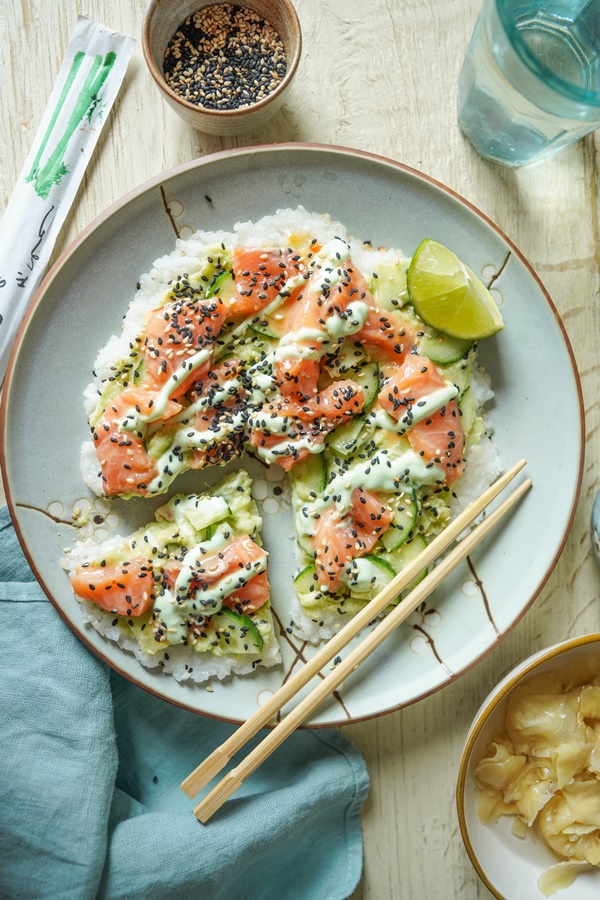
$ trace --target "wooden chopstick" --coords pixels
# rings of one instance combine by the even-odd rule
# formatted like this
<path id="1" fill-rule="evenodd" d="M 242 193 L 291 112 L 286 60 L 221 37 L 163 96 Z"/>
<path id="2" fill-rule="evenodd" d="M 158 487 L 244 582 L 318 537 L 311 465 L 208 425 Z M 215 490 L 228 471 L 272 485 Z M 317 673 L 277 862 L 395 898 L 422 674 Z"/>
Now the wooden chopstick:
<path id="1" fill-rule="evenodd" d="M 396 596 L 418 575 L 445 551 L 450 545 L 485 509 L 525 466 L 526 461 L 522 459 L 473 502 L 439 535 L 376 597 L 355 616 L 333 637 L 245 723 L 219 747 L 182 782 L 181 789 L 192 798 L 221 771 L 231 758 L 254 735 L 358 634 L 379 615 Z"/>
<path id="2" fill-rule="evenodd" d="M 372 600 L 358 613 L 286 682 L 273 695 L 269 700 L 201 763 L 181 784 L 181 789 L 190 797 L 195 797 L 227 764 L 232 757 L 265 725 L 323 668 L 358 634 L 378 616 L 418 575 L 441 555 L 504 489 L 523 468 L 527 462 L 522 459 L 462 511 L 443 531 Z"/>
<path id="3" fill-rule="evenodd" d="M 240 786 L 303 721 L 347 678 L 358 668 L 361 664 L 385 639 L 456 567 L 491 530 L 532 485 L 531 479 L 527 479 L 457 545 L 448 556 L 425 577 L 406 598 L 387 615 L 348 656 L 305 697 L 292 712 L 275 727 L 248 755 L 241 763 L 221 780 L 194 809 L 194 813 L 201 822 L 206 823 L 222 805 Z M 382 592 L 389 599 L 388 585 Z"/>

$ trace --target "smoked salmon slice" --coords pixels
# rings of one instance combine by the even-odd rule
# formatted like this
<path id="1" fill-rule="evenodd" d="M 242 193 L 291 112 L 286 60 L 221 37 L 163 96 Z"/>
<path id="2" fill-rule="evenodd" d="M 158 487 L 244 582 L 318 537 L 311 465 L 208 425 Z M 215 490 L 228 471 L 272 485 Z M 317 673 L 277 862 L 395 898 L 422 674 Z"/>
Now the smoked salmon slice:
<path id="1" fill-rule="evenodd" d="M 314 396 L 318 390 L 318 380 L 320 372 L 320 363 L 316 360 L 293 358 L 277 361 L 276 368 L 277 376 L 281 394 L 286 397 L 295 398 L 306 400 Z"/>
<path id="2" fill-rule="evenodd" d="M 406 435 L 414 451 L 420 454 L 430 461 L 439 464 L 444 470 L 446 483 L 450 485 L 459 478 L 464 469 L 464 459 L 462 455 L 464 447 L 464 436 L 459 409 L 455 400 L 450 400 L 444 407 L 413 427 Z"/>
<path id="3" fill-rule="evenodd" d="M 447 382 L 443 379 L 436 367 L 428 358 L 417 354 L 409 354 L 399 368 L 383 387 L 379 394 L 379 401 L 384 409 L 391 414 L 399 418 L 406 412 L 406 407 L 421 399 L 436 390 L 445 386 Z"/>
<path id="4" fill-rule="evenodd" d="M 388 316 L 379 309 L 371 309 L 366 322 L 353 339 L 370 349 L 376 350 L 386 363 L 401 364 L 407 351 L 414 345 L 415 337 L 413 330 L 407 325 L 400 322 L 395 315 Z"/>
<path id="5" fill-rule="evenodd" d="M 226 316 L 225 304 L 217 296 L 210 299 L 183 299 L 168 303 L 152 313 L 146 324 L 146 336 L 144 352 L 144 368 L 143 383 L 148 389 L 159 390 L 180 366 L 205 347 L 209 347 L 219 335 Z M 210 356 L 203 364 L 184 378 L 170 395 L 173 400 L 182 396 L 210 369 L 211 361 Z"/>
<path id="6" fill-rule="evenodd" d="M 246 614 L 250 612 L 254 612 L 261 608 L 270 598 L 270 586 L 266 572 L 262 572 L 250 579 L 245 586 L 232 593 L 224 599 L 223 605 L 241 614 Z"/>
<path id="7" fill-rule="evenodd" d="M 194 416 L 193 425 L 195 431 L 206 436 L 207 444 L 205 448 L 194 450 L 189 464 L 191 468 L 200 469 L 210 464 L 215 465 L 224 464 L 241 453 L 244 445 L 245 435 L 243 424 L 227 430 L 225 437 L 219 437 L 221 426 L 227 427 L 235 413 L 242 410 L 245 402 L 245 394 L 242 386 L 238 387 L 234 384 L 243 371 L 238 359 L 228 359 L 204 375 L 192 393 L 193 399 L 207 398 L 207 405 L 199 409 Z M 224 397 L 217 392 L 230 382 L 231 388 Z"/>
<path id="8" fill-rule="evenodd" d="M 113 614 L 131 617 L 139 617 L 152 607 L 153 599 L 153 569 L 152 562 L 144 558 L 135 558 L 125 562 L 114 564 L 79 566 L 70 580 L 74 593 L 82 599 L 90 600 L 103 609 Z"/>
<path id="9" fill-rule="evenodd" d="M 410 427 L 406 435 L 414 451 L 429 461 L 439 465 L 444 469 L 446 483 L 450 484 L 458 478 L 464 469 L 463 451 L 464 447 L 464 434 L 459 410 L 456 402 L 453 398 L 440 409 Z M 433 363 L 425 357 L 417 354 L 408 354 L 403 364 L 384 386 L 378 396 L 381 406 L 396 419 L 401 419 L 419 400 L 448 385 Z"/>
<path id="10" fill-rule="evenodd" d="M 364 394 L 362 388 L 352 380 L 348 379 L 330 385 L 312 398 L 303 402 L 297 399 L 286 397 L 263 406 L 254 418 L 249 438 L 250 444 L 258 449 L 260 455 L 261 449 L 271 452 L 272 461 L 288 471 L 300 461 L 322 446 L 326 435 L 342 422 L 362 411 L 364 404 Z M 270 421 L 277 422 L 277 429 L 274 424 L 269 427 Z"/>
<path id="11" fill-rule="evenodd" d="M 102 471 L 102 490 L 107 495 L 135 493 L 146 494 L 150 483 L 158 474 L 154 463 L 145 450 L 142 438 L 138 434 L 124 430 L 123 425 L 132 410 L 143 415 L 150 414 L 157 393 L 149 392 L 141 388 L 128 388 L 110 402 L 92 432 L 92 436 Z M 180 404 L 169 401 L 161 418 L 167 419 L 181 410 Z"/>
<path id="12" fill-rule="evenodd" d="M 273 301 L 284 288 L 287 281 L 292 277 L 301 273 L 306 267 L 302 255 L 286 248 L 269 250 L 249 247 L 236 247 L 233 256 L 233 272 L 235 291 L 231 304 L 231 314 L 246 317 L 261 311 Z"/>
<path id="13" fill-rule="evenodd" d="M 202 557 L 200 562 L 193 568 L 193 577 L 190 592 L 207 589 L 216 582 L 243 569 L 248 571 L 248 581 L 252 576 L 252 565 L 265 556 L 265 551 L 260 547 L 247 535 L 242 535 L 216 552 Z"/>
<path id="14" fill-rule="evenodd" d="M 363 276 L 349 260 L 341 265 L 329 279 L 323 273 L 322 267 L 315 266 L 307 283 L 292 301 L 287 302 L 285 310 L 285 333 L 297 333 L 302 336 L 302 330 L 314 330 L 323 332 L 322 340 L 299 337 L 297 343 L 300 353 L 278 360 L 275 368 L 281 391 L 284 396 L 312 397 L 317 391 L 317 382 L 319 374 L 319 361 L 301 356 L 301 352 L 319 356 L 323 341 L 328 336 L 325 328 L 328 318 L 337 315 L 344 315 L 349 303 L 359 300 L 373 307 L 374 301 Z M 327 280 L 331 281 L 331 288 L 327 289 Z"/>
<path id="15" fill-rule="evenodd" d="M 374 493 L 358 488 L 352 492 L 352 507 L 346 515 L 342 516 L 334 506 L 326 511 L 317 519 L 313 540 L 318 581 L 321 588 L 334 594 L 342 584 L 342 575 L 353 559 L 363 556 L 368 553 L 390 524 L 393 518 L 393 511 L 379 500 Z"/>
<path id="16" fill-rule="evenodd" d="M 316 396 L 305 402 L 297 403 L 295 415 L 302 421 L 313 421 L 318 418 L 325 417 L 328 425 L 334 421 L 338 425 L 338 420 L 347 418 L 356 414 L 361 411 L 364 404 L 364 394 L 362 389 L 357 383 L 350 379 L 346 379 L 335 382 L 319 392 Z"/>

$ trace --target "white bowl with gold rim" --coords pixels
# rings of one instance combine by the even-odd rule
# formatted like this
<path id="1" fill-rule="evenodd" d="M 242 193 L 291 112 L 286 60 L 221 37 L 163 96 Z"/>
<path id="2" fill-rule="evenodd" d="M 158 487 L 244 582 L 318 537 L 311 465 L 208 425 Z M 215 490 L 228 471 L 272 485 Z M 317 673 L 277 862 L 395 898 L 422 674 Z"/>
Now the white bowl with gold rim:
<path id="1" fill-rule="evenodd" d="M 559 671 L 588 662 L 597 656 L 600 677 L 600 634 L 595 633 L 564 641 L 538 652 L 516 666 L 489 694 L 475 716 L 468 733 L 460 762 L 456 794 L 459 823 L 463 840 L 472 864 L 489 891 L 499 900 L 534 900 L 545 897 L 538 885 L 539 878 L 560 860 L 530 828 L 524 838 L 517 836 L 513 830 L 515 816 L 503 816 L 492 824 L 483 823 L 478 811 L 478 789 L 474 777 L 476 765 L 487 755 L 487 748 L 497 734 L 503 731 L 508 702 L 515 689 L 533 676 Z M 600 894 L 600 868 L 580 873 L 570 885 L 551 895 L 559 900 L 596 900 Z"/>

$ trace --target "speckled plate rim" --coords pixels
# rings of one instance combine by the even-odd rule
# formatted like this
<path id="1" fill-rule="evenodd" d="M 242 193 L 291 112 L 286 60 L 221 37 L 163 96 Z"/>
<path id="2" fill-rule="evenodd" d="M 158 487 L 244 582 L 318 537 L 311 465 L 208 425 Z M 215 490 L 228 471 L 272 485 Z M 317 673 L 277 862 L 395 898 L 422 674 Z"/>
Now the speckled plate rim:
<path id="1" fill-rule="evenodd" d="M 460 759 L 456 790 L 456 802 L 459 825 L 463 841 L 471 862 L 481 881 L 497 900 L 511 900 L 500 893 L 488 878 L 481 865 L 470 838 L 465 809 L 465 795 L 470 761 L 476 743 L 489 718 L 497 707 L 516 686 L 542 664 L 574 648 L 600 642 L 600 633 L 591 633 L 575 638 L 569 639 L 537 652 L 527 659 L 516 665 L 498 685 L 492 689 L 480 707 L 471 725 Z"/>
<path id="2" fill-rule="evenodd" d="M 579 417 L 579 458 L 576 486 L 560 543 L 529 599 L 509 626 L 483 651 L 440 683 L 399 704 L 361 716 L 335 719 L 324 723 L 307 723 L 300 727 L 313 728 L 337 727 L 369 720 L 405 708 L 434 694 L 474 668 L 515 627 L 532 605 L 545 585 L 563 550 L 572 525 L 581 490 L 585 449 L 585 424 L 583 398 L 580 378 L 573 350 L 563 322 L 549 294 L 534 269 L 518 248 L 495 223 L 472 203 L 441 182 L 415 168 L 383 156 L 362 150 L 335 145 L 301 142 L 257 145 L 216 152 L 169 169 L 144 182 L 125 194 L 90 222 L 61 254 L 43 280 L 31 301 L 17 334 L 9 360 L 0 402 L 0 468 L 7 502 L 16 533 L 26 558 L 40 585 L 67 625 L 73 630 L 72 624 L 46 584 L 33 559 L 19 524 L 9 478 L 6 451 L 8 427 L 8 411 L 11 381 L 21 346 L 30 321 L 58 273 L 89 236 L 120 210 L 135 199 L 181 174 L 218 161 L 245 155 L 249 157 L 298 150 L 364 159 L 401 172 L 436 189 L 464 206 L 500 237 L 512 251 L 538 286 L 556 322 L 569 358 L 577 396 Z M 117 672 L 146 691 L 181 708 L 217 720 L 240 725 L 242 720 L 199 710 L 195 707 L 172 697 L 141 682 L 87 640 L 83 629 L 75 629 L 78 636 L 91 651 Z"/>

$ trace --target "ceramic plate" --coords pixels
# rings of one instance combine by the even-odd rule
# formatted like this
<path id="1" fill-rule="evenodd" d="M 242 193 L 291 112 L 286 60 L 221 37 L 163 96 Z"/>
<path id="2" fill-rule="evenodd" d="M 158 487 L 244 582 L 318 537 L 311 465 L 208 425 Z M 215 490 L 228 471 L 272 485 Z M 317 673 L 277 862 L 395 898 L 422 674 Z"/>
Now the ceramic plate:
<path id="1" fill-rule="evenodd" d="M 491 287 L 505 317 L 506 329 L 480 346 L 480 358 L 492 376 L 496 396 L 489 410 L 497 445 L 506 467 L 525 456 L 535 486 L 504 526 L 387 641 L 310 721 L 312 725 L 339 724 L 381 714 L 413 702 L 449 683 L 489 652 L 526 611 L 547 579 L 564 544 L 578 497 L 582 467 L 583 419 L 579 380 L 564 329 L 544 288 L 518 250 L 488 219 L 448 188 L 398 163 L 348 149 L 295 144 L 253 148 L 213 155 L 182 166 L 142 186 L 99 217 L 63 254 L 39 290 L 14 350 L 4 389 L 2 416 L 3 473 L 10 508 L 23 548 L 40 582 L 61 615 L 94 652 L 133 681 L 169 701 L 204 714 L 235 721 L 245 720 L 312 651 L 282 629 L 283 666 L 212 684 L 212 692 L 141 667 L 135 659 L 81 623 L 80 611 L 58 559 L 78 535 L 71 518 L 77 508 L 90 513 L 88 530 L 98 537 L 140 526 L 165 498 L 106 501 L 90 496 L 79 473 L 79 446 L 89 435 L 82 399 L 98 349 L 117 328 L 141 273 L 149 271 L 155 259 L 173 250 L 176 236 L 187 237 L 196 229 L 231 229 L 237 221 L 257 218 L 283 207 L 299 205 L 342 221 L 356 238 L 402 249 L 409 256 L 426 235 L 448 245 Z M 293 574 L 290 512 L 276 480 L 282 473 L 249 468 L 258 478 L 255 487 L 265 518 L 265 541 L 273 559 L 273 594 L 283 622 Z M 224 474 L 220 469 L 207 474 L 187 473 L 173 490 L 197 490 Z M 555 416 L 546 416 L 548 395 L 561 415 L 561 454 L 553 455 Z"/>

